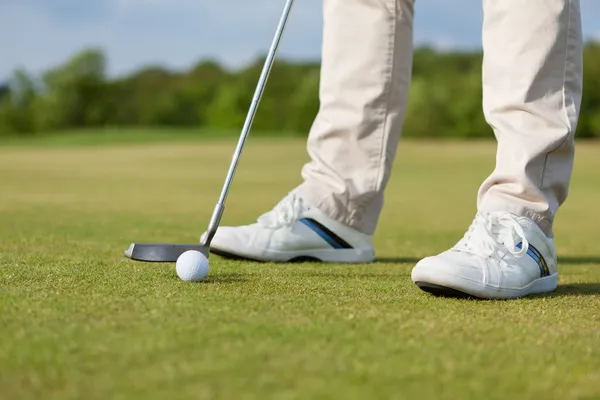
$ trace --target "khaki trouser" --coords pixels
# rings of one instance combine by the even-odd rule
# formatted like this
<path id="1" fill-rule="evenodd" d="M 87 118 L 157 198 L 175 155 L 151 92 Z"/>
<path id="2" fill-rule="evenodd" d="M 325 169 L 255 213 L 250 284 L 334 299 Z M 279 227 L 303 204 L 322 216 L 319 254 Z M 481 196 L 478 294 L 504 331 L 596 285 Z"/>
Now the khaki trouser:
<path id="1" fill-rule="evenodd" d="M 579 0 L 483 0 L 484 17 L 483 30 L 483 110 L 488 123 L 493 129 L 498 142 L 496 168 L 481 186 L 478 196 L 478 210 L 483 211 L 507 211 L 533 218 L 550 237 L 555 213 L 567 196 L 574 158 L 574 134 L 579 113 L 582 88 L 582 35 Z M 383 192 L 389 179 L 403 123 L 412 66 L 413 0 L 324 0 L 324 20 L 320 96 L 321 106 L 308 138 L 307 149 L 311 159 L 302 170 L 303 183 L 293 191 L 333 218 L 369 234 L 374 233 L 383 204 Z"/>

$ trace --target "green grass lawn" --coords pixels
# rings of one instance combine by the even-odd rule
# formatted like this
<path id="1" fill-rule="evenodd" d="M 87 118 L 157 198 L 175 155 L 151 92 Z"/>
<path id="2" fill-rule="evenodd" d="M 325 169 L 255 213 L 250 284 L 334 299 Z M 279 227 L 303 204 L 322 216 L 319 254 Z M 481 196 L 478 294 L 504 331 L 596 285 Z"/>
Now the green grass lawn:
<path id="1" fill-rule="evenodd" d="M 434 298 L 417 289 L 410 280 L 410 270 L 419 258 L 441 251 L 458 241 L 474 216 L 477 187 L 494 165 L 494 143 L 402 142 L 376 238 L 377 262 L 371 265 L 267 264 L 228 261 L 212 256 L 210 277 L 202 284 L 179 281 L 172 264 L 142 264 L 121 256 L 131 241 L 196 242 L 206 226 L 230 161 L 235 141 L 188 142 L 158 140 L 143 144 L 102 142 L 102 146 L 81 143 L 47 146 L 15 143 L 0 148 L 0 399 L 170 399 L 189 398 L 252 399 L 400 398 L 473 399 L 600 399 L 600 144 L 580 143 L 569 201 L 559 212 L 556 227 L 561 272 L 558 289 L 554 294 L 511 301 L 476 301 Z M 300 181 L 299 169 L 306 160 L 304 141 L 250 138 L 227 204 L 223 224 L 247 224 L 272 206 Z"/>

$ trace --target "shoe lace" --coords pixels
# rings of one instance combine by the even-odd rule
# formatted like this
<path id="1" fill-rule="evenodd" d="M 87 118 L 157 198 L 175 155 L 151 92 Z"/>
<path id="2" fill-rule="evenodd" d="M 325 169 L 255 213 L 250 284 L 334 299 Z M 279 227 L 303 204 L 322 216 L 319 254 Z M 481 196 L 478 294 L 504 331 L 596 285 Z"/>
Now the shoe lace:
<path id="1" fill-rule="evenodd" d="M 302 199 L 292 194 L 290 194 L 283 199 L 271 210 L 258 218 L 258 223 L 267 228 L 274 229 L 282 227 L 289 227 L 296 221 L 300 219 L 305 207 Z"/>
<path id="2" fill-rule="evenodd" d="M 507 251 L 515 257 L 519 258 L 526 254 L 529 247 L 529 243 L 522 227 L 514 216 L 508 213 L 495 213 L 483 214 L 479 213 L 457 246 L 461 250 L 485 257 L 489 257 L 499 252 Z"/>

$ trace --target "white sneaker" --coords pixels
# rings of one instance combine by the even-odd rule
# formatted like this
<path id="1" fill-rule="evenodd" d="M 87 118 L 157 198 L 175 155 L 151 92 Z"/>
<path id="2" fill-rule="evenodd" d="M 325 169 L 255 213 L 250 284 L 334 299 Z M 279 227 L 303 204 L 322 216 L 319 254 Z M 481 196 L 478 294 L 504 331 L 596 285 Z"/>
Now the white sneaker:
<path id="1" fill-rule="evenodd" d="M 374 250 L 371 237 L 331 219 L 318 209 L 307 205 L 297 196 L 290 194 L 278 203 L 275 208 L 259 217 L 257 223 L 236 227 L 219 227 L 210 245 L 212 253 L 229 258 L 238 258 L 259 261 L 290 262 L 297 261 L 315 261 L 339 263 L 359 263 L 374 261 Z"/>
<path id="2" fill-rule="evenodd" d="M 436 256 L 425 258 L 416 264 L 412 272 L 412 279 L 419 288 L 436 295 L 459 297 L 469 296 L 487 299 L 505 299 L 516 298 L 536 293 L 552 292 L 556 289 L 558 278 L 556 252 L 553 240 L 547 237 L 533 221 L 527 218 L 504 212 L 477 214 L 471 226 L 462 239 L 451 249 Z"/>

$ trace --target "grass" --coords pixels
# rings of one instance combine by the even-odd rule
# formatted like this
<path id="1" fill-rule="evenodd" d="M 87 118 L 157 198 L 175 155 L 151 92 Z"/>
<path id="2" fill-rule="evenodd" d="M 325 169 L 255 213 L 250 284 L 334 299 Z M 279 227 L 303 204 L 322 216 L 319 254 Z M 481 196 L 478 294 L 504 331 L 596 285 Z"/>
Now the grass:
<path id="1" fill-rule="evenodd" d="M 69 148 L 87 146 L 136 146 L 141 143 L 148 144 L 166 143 L 175 144 L 201 142 L 238 138 L 241 132 L 233 130 L 214 130 L 202 128 L 178 128 L 174 129 L 166 128 L 115 128 L 108 127 L 93 129 L 79 129 L 57 132 L 43 132 L 25 136 L 0 136 L 0 148 L 24 147 L 37 148 Z M 288 139 L 297 135 L 292 132 L 279 132 L 263 131 L 261 137 L 267 136 L 271 141 L 280 138 Z"/>
<path id="2" fill-rule="evenodd" d="M 570 197 L 558 216 L 556 231 L 561 264 L 560 288 L 553 294 L 510 301 L 475 301 L 434 298 L 418 290 L 410 281 L 410 270 L 417 259 L 443 250 L 460 238 L 473 217 L 477 187 L 494 165 L 494 143 L 405 142 L 401 145 L 376 239 L 378 261 L 372 265 L 262 264 L 211 259 L 211 272 L 206 282 L 195 284 L 179 281 L 171 264 L 147 265 L 122 258 L 122 252 L 131 241 L 196 242 L 207 224 L 235 145 L 235 141 L 119 143 L 92 147 L 90 142 L 47 146 L 16 142 L 0 149 L 0 395 L 7 399 L 182 399 L 186 398 L 261 399 L 339 398 L 534 399 L 600 399 L 600 225 L 600 163 L 598 143 L 580 144 Z M 271 206 L 300 180 L 299 171 L 306 158 L 302 140 L 275 141 L 253 137 L 248 143 L 228 203 L 223 224 L 249 223 Z"/>

